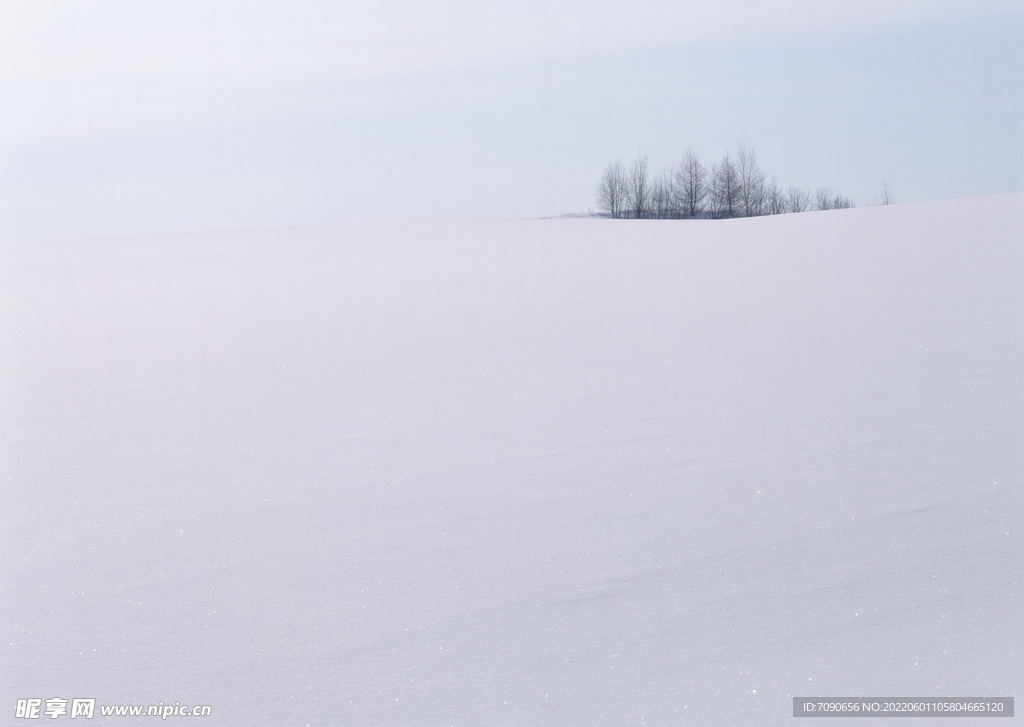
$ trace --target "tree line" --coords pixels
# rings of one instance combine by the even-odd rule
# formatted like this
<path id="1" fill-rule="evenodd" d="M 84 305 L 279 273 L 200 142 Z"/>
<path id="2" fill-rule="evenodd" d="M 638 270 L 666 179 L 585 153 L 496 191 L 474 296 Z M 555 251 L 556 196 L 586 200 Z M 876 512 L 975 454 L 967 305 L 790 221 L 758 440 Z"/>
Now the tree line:
<path id="1" fill-rule="evenodd" d="M 598 205 L 603 212 L 613 218 L 677 219 L 688 218 L 709 218 L 718 219 L 848 208 L 856 206 L 852 200 L 823 186 L 813 193 L 795 186 L 784 188 L 761 169 L 752 150 L 740 145 L 735 158 L 727 152 L 717 164 L 707 168 L 692 150 L 688 150 L 678 165 L 671 166 L 652 177 L 646 155 L 639 156 L 628 169 L 618 161 L 610 163 L 606 169 L 597 190 Z M 891 193 L 885 184 L 885 204 L 891 203 Z"/>

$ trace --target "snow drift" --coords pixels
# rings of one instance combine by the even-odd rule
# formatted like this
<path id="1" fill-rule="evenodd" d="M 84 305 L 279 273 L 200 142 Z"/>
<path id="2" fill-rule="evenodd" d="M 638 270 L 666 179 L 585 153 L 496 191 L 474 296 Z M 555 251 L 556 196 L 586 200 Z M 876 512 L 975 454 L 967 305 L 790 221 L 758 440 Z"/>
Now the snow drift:
<path id="1" fill-rule="evenodd" d="M 790 725 L 792 696 L 1021 696 L 1024 679 L 1021 500 L 1024 444 L 1024 194 L 719 222 L 565 219 L 367 224 L 333 228 L 210 232 L 125 239 L 5 245 L 0 252 L 0 374 L 3 498 L 0 693 L 6 711 L 22 698 L 96 698 L 98 704 L 211 704 L 210 725 Z"/>

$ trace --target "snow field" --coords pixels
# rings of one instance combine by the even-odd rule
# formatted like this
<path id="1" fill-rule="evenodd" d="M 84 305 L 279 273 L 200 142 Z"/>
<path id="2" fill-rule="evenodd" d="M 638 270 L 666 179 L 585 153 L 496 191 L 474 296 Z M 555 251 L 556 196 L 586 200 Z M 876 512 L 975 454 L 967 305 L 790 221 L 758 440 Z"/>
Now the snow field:
<path id="1" fill-rule="evenodd" d="M 1024 451 L 1024 194 L 953 201 L 730 221 L 528 220 L 391 223 L 10 245 L 0 248 L 0 437 L 6 525 L 1 532 L 0 681 L 5 710 L 24 697 L 94 697 L 102 704 L 212 704 L 211 725 L 789 725 L 792 696 L 1022 696 L 1022 455 Z"/>

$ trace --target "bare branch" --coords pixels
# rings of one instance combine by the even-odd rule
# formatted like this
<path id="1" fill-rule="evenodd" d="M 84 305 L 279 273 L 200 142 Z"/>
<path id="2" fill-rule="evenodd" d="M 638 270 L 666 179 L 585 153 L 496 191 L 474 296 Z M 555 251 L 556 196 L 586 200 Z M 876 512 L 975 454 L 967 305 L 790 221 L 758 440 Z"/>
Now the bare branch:
<path id="1" fill-rule="evenodd" d="M 708 191 L 707 171 L 691 148 L 687 151 L 676 173 L 676 188 L 681 216 L 690 218 L 702 215 Z"/>
<path id="2" fill-rule="evenodd" d="M 623 218 L 628 192 L 628 184 L 626 174 L 620 162 L 616 161 L 609 164 L 605 171 L 597 191 L 597 200 L 600 207 L 613 218 Z"/>
<path id="3" fill-rule="evenodd" d="M 887 181 L 883 181 L 881 188 L 876 197 L 876 204 L 881 205 L 891 205 L 895 203 L 895 198 L 891 187 Z"/>
<path id="4" fill-rule="evenodd" d="M 632 217 L 639 219 L 649 217 L 650 195 L 650 184 L 648 176 L 648 160 L 646 155 L 642 155 L 633 162 L 629 177 L 629 205 L 632 210 Z"/>

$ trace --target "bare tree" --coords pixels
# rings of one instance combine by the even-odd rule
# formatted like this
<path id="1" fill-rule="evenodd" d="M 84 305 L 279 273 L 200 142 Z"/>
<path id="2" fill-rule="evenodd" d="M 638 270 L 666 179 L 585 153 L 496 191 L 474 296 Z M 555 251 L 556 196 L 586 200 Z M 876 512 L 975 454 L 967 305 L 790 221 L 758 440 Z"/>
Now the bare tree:
<path id="1" fill-rule="evenodd" d="M 597 191 L 599 206 L 612 217 L 651 218 L 689 218 L 703 216 L 721 218 L 802 212 L 809 209 L 828 210 L 856 207 L 852 199 L 837 193 L 827 186 L 822 186 L 812 194 L 794 185 L 784 190 L 773 176 L 770 180 L 758 164 L 754 151 L 741 145 L 735 158 L 726 153 L 720 162 L 707 170 L 692 150 L 688 150 L 677 168 L 670 166 L 651 180 L 647 156 L 641 154 L 627 170 L 617 161 L 607 167 Z M 884 182 L 878 198 L 878 204 L 892 204 L 894 200 L 889 184 Z"/>
<path id="2" fill-rule="evenodd" d="M 876 198 L 876 204 L 881 205 L 891 205 L 895 203 L 895 198 L 891 187 L 887 181 L 883 181 L 881 188 Z"/>
<path id="3" fill-rule="evenodd" d="M 686 153 L 676 173 L 676 188 L 681 216 L 686 217 L 696 217 L 702 213 L 707 193 L 707 172 L 695 153 L 690 149 Z"/>
<path id="4" fill-rule="evenodd" d="M 620 218 L 624 216 L 628 195 L 628 179 L 622 165 L 618 160 L 608 165 L 605 171 L 597 191 L 598 205 L 613 218 Z"/>
<path id="5" fill-rule="evenodd" d="M 774 177 L 772 177 L 770 181 L 765 184 L 763 198 L 763 213 L 773 215 L 782 214 L 787 211 L 787 200 L 786 195 Z"/>
<path id="6" fill-rule="evenodd" d="M 650 200 L 650 215 L 659 219 L 667 219 L 675 216 L 676 206 L 675 201 L 676 195 L 674 187 L 674 178 L 673 169 L 669 167 L 656 177 L 651 185 Z"/>
<path id="7" fill-rule="evenodd" d="M 736 169 L 739 176 L 740 194 L 742 206 L 742 215 L 747 217 L 761 215 L 765 188 L 765 173 L 759 168 L 754 152 L 750 149 L 741 145 L 738 151 Z"/>
<path id="8" fill-rule="evenodd" d="M 728 218 L 738 216 L 742 210 L 741 203 L 741 191 L 740 178 L 736 166 L 727 152 L 721 162 L 712 168 L 709 189 L 710 204 L 709 205 L 711 216 L 715 218 Z"/>
<path id="9" fill-rule="evenodd" d="M 814 201 L 814 211 L 822 211 L 832 209 L 832 205 L 833 193 L 830 187 L 823 185 L 816 190 Z"/>
<path id="10" fill-rule="evenodd" d="M 629 204 L 634 218 L 640 219 L 648 217 L 650 201 L 650 184 L 648 176 L 648 160 L 646 155 L 642 155 L 633 162 L 629 177 Z"/>
<path id="11" fill-rule="evenodd" d="M 827 186 L 822 186 L 815 192 L 814 209 L 819 211 L 824 210 L 844 209 L 851 208 L 856 206 L 853 200 L 840 194 L 834 192 Z"/>
<path id="12" fill-rule="evenodd" d="M 788 191 L 786 197 L 787 210 L 792 213 L 798 213 L 806 211 L 809 207 L 810 201 L 810 194 L 805 190 L 795 186 L 791 186 Z"/>
<path id="13" fill-rule="evenodd" d="M 833 196 L 831 209 L 847 209 L 856 207 L 856 203 L 850 198 L 844 196 L 837 193 Z"/>

